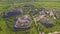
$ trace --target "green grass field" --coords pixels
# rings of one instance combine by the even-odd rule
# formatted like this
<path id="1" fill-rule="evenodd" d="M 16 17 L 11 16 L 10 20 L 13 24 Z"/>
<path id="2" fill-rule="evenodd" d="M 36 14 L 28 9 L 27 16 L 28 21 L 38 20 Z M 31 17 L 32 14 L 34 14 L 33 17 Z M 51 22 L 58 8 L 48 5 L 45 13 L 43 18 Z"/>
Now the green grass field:
<path id="1" fill-rule="evenodd" d="M 15 3 L 14 1 L 14 4 L 11 4 L 7 2 L 1 2 L 0 0 L 0 12 L 2 13 L 12 9 L 14 6 L 15 5 L 17 7 L 21 5 L 22 4 L 32 4 L 38 7 L 38 6 L 47 7 L 50 9 L 57 8 L 55 9 L 60 9 L 60 1 L 59 3 L 60 0 L 50 0 L 54 2 L 50 2 L 47 0 L 49 2 L 45 2 L 47 1 L 45 0 L 42 2 L 41 1 L 35 2 L 22 2 L 18 3 L 20 2 Z M 2 17 L 1 13 L 0 15 L 0 25 L 1 29 L 0 30 L 0 34 L 26 34 L 26 31 L 18 31 L 16 32 L 10 31 L 9 27 L 8 29 L 5 22 L 7 21 L 3 18 Z M 38 34 L 38 32 L 35 26 L 34 21 L 33 23 L 33 28 L 27 32 L 29 32 L 29 34 Z M 48 29 L 45 28 L 47 32 L 49 30 L 50 32 L 50 30 L 54 31 L 51 29 L 55 29 L 54 32 L 56 30 L 56 26 L 54 28 Z M 4 8 L 6 7 L 8 8 L 6 9 L 2 9 Z M 60 28 L 60 26 L 57 27 L 58 28 Z M 13 23 L 12 21 L 11 23 Z M 55 3 L 55 1 L 56 1 L 56 2 Z M 7 7 L 7 6 L 8 6 L 9 7 Z M 13 19 L 12 18 L 12 20 L 13 20 Z M 44 28 L 44 27 L 43 26 L 43 28 Z M 45 31 L 45 30 L 44 29 L 44 31 Z M 59 31 L 60 31 L 60 30 L 59 29 Z"/>

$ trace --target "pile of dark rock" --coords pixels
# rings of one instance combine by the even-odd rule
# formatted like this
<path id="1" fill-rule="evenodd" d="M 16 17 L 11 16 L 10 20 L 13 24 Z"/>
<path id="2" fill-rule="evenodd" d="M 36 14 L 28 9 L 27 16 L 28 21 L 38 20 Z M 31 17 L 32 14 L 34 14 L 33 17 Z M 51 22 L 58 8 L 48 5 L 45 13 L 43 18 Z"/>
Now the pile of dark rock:
<path id="1" fill-rule="evenodd" d="M 29 12 L 34 12 L 35 10 L 34 5 L 30 4 L 23 4 L 23 6 L 21 7 L 25 8 L 29 8 Z"/>
<path id="2" fill-rule="evenodd" d="M 53 21 L 51 17 L 50 19 L 50 14 L 52 11 L 46 8 L 43 8 L 41 12 L 39 12 L 36 16 L 35 14 L 36 21 L 38 21 L 47 27 L 52 27 L 54 25 L 54 21 Z M 53 14 L 53 16 L 54 16 L 54 15 Z"/>
<path id="3" fill-rule="evenodd" d="M 39 21 L 48 28 L 48 27 L 52 27 L 54 24 L 54 22 L 48 18 L 44 18 Z"/>
<path id="4" fill-rule="evenodd" d="M 34 5 L 30 4 L 23 4 L 22 7 L 24 8 L 28 8 L 28 12 L 32 15 L 34 16 L 36 14 L 41 11 L 42 11 L 42 8 L 40 7 L 35 7 Z"/>
<path id="5" fill-rule="evenodd" d="M 22 14 L 23 10 L 22 12 L 22 9 L 15 9 L 10 11 L 9 11 L 4 14 L 3 16 L 4 18 L 8 18 L 13 16 Z"/>

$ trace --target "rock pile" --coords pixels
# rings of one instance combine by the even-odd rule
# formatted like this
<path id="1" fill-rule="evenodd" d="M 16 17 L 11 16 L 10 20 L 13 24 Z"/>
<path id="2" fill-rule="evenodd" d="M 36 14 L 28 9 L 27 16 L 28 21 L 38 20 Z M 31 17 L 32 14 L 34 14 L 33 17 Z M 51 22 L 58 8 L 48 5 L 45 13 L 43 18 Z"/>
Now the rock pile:
<path id="1" fill-rule="evenodd" d="M 9 11 L 4 14 L 3 16 L 4 18 L 8 18 L 12 16 L 18 15 L 23 13 L 22 9 L 16 9 Z"/>
<path id="2" fill-rule="evenodd" d="M 14 27 L 17 28 L 21 29 L 28 28 L 31 26 L 31 20 L 32 20 L 30 16 L 28 15 L 24 15 L 24 16 L 17 18 L 16 22 L 15 23 Z"/>

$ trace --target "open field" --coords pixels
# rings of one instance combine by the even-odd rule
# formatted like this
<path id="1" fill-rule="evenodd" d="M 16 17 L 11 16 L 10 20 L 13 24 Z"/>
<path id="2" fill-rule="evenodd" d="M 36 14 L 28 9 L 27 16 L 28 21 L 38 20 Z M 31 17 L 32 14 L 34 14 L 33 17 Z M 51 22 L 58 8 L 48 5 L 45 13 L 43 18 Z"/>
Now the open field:
<path id="1" fill-rule="evenodd" d="M 19 6 L 23 4 L 32 4 L 38 7 L 38 6 L 46 7 L 50 9 L 53 9 L 53 8 L 60 9 L 60 2 L 59 2 L 60 0 L 52 0 L 52 1 L 48 1 L 48 0 L 45 1 L 42 1 L 42 2 L 40 1 L 40 2 L 38 1 L 38 2 L 17 2 L 15 3 L 15 2 L 13 4 L 8 2 L 0 2 L 0 11 L 2 13 L 10 10 L 13 9 L 14 6 L 18 7 Z M 7 20 L 4 19 L 4 18 L 2 18 L 2 15 L 0 14 L 0 34 L 26 34 L 26 31 L 16 31 L 16 32 L 10 31 L 9 27 L 8 29 L 6 23 L 5 23 Z M 38 34 L 37 28 L 36 30 L 35 23 L 33 22 L 33 28 L 27 32 L 29 32 L 29 34 Z M 54 26 L 53 28 L 50 29 L 47 29 L 45 27 L 46 31 L 49 30 L 50 31 L 50 30 L 55 28 L 56 29 L 56 27 L 60 29 L 60 26 L 57 25 L 57 26 Z M 12 22 L 9 23 L 13 23 L 13 19 L 14 19 L 14 17 L 12 17 L 13 19 L 9 19 L 10 21 L 12 21 Z M 60 22 L 60 19 L 56 21 Z M 21 32 L 24 32 L 24 33 Z M 47 2 L 46 1 L 47 1 Z M 4 8 L 5 8 L 5 9 Z M 58 27 L 57 26 L 58 26 Z M 45 30 L 44 31 L 45 31 Z M 60 30 L 59 30 L 60 31 Z"/>

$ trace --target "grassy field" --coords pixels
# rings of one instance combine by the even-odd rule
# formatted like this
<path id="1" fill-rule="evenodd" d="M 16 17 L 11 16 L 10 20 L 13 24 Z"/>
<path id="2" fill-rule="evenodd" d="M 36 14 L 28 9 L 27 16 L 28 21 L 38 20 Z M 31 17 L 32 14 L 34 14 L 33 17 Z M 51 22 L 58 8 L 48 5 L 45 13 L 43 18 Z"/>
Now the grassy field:
<path id="1" fill-rule="evenodd" d="M 5 12 L 12 9 L 14 6 L 18 6 L 17 7 L 21 5 L 22 4 L 34 4 L 36 6 L 48 7 L 50 9 L 57 8 L 55 9 L 60 9 L 60 4 L 59 0 L 51 0 L 54 2 L 50 2 L 47 0 L 48 2 L 45 1 L 41 2 L 37 1 L 39 2 L 22 2 L 18 3 L 20 2 L 15 3 L 14 1 L 14 4 L 11 4 L 7 2 L 0 2 L 0 12 L 2 12 L 0 13 Z M 0 28 L 1 26 L 0 30 L 0 34 L 26 34 L 25 33 L 25 31 L 18 31 L 16 32 L 10 31 L 9 27 L 8 29 L 7 27 L 5 22 L 6 22 L 4 18 L 3 19 L 1 13 L 0 16 Z M 29 34 L 38 34 L 38 32 L 35 26 L 34 21 L 33 23 L 33 27 L 29 32 L 28 30 Z M 13 23 L 12 21 L 11 23 Z M 58 27 L 60 27 L 59 25 Z M 46 30 L 48 30 L 47 28 Z M 56 1 L 56 2 L 55 3 L 55 1 Z M 5 8 L 7 9 L 4 9 Z M 55 25 L 55 27 L 56 27 L 56 26 Z M 53 27 L 53 29 L 54 29 L 54 28 Z M 24 33 L 23 33 L 23 32 L 24 32 Z"/>

